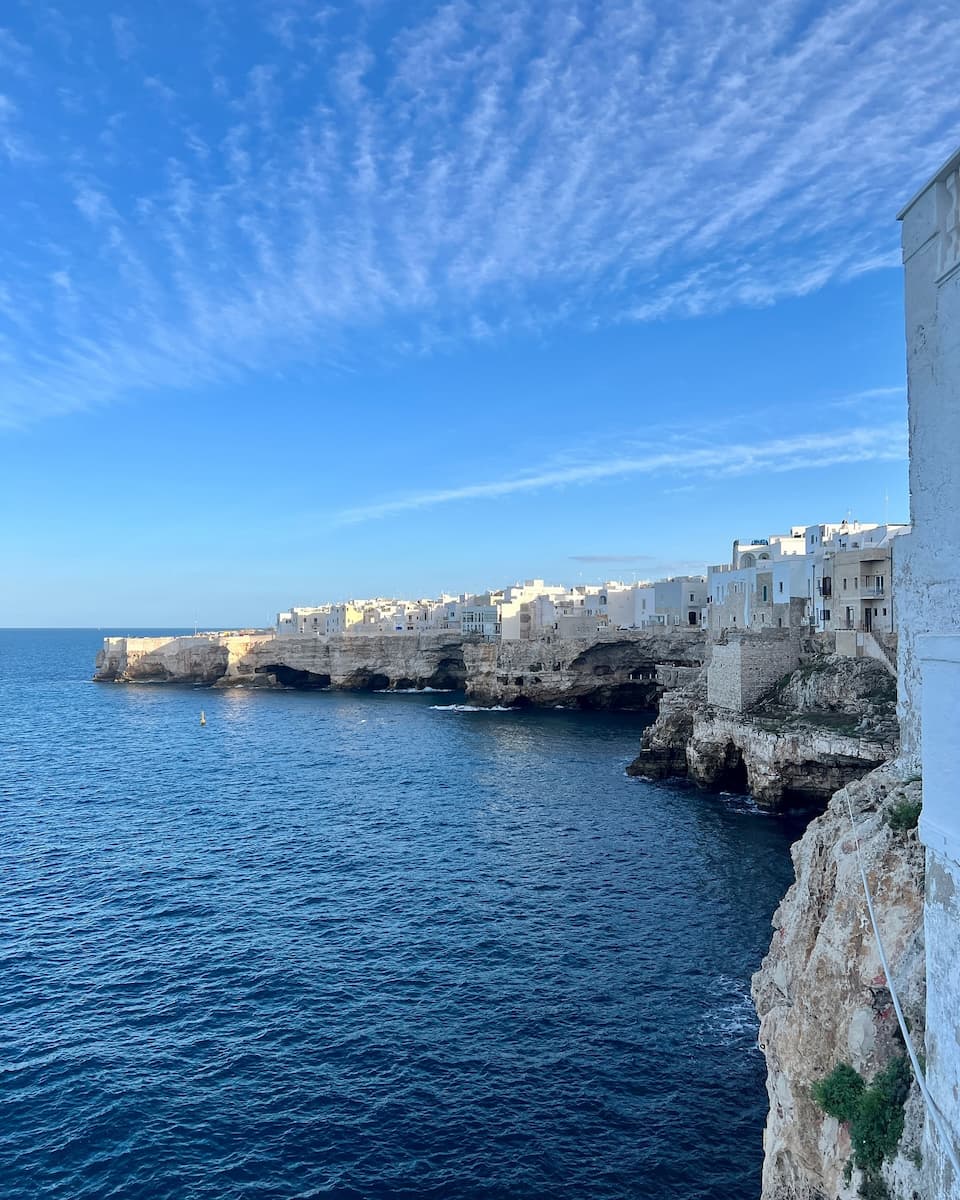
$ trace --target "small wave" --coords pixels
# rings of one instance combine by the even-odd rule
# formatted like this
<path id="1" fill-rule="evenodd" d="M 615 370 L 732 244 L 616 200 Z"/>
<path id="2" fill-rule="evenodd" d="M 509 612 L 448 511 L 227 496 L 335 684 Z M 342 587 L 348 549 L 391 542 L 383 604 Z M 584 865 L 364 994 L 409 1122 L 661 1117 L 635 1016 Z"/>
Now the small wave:
<path id="1" fill-rule="evenodd" d="M 734 793 L 721 790 L 718 794 L 728 811 L 738 814 L 763 816 L 770 815 L 772 810 L 761 805 L 749 794 Z"/>
<path id="2" fill-rule="evenodd" d="M 503 704 L 465 704 L 431 704 L 431 708 L 440 713 L 516 713 L 516 709 L 507 707 Z"/>
<path id="3" fill-rule="evenodd" d="M 449 688 L 442 688 L 424 687 L 420 688 L 412 687 L 410 688 L 396 688 L 374 689 L 377 694 L 425 694 L 429 693 L 434 694 L 452 693 L 455 689 Z"/>
<path id="4" fill-rule="evenodd" d="M 742 982 L 726 976 L 720 976 L 715 981 L 716 1001 L 702 1021 L 699 1032 L 701 1041 L 708 1044 L 737 1045 L 744 1046 L 755 1044 L 759 1026 L 759 1020 L 748 989 Z"/>

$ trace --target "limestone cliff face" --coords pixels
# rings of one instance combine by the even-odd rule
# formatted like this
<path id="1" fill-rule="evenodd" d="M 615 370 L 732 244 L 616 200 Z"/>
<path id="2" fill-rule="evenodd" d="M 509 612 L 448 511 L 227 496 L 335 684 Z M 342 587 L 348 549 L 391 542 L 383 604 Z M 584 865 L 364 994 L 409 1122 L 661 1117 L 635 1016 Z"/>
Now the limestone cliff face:
<path id="1" fill-rule="evenodd" d="M 546 638 L 539 640 L 496 643 L 440 631 L 410 636 L 275 637 L 269 632 L 254 634 L 210 634 L 178 638 L 109 638 L 98 656 L 95 679 L 120 682 L 159 681 L 206 683 L 219 687 L 283 687 L 354 690 L 461 689 L 478 704 L 561 705 L 588 708 L 644 708 L 653 705 L 664 691 L 677 685 L 686 673 L 697 673 L 704 660 L 706 639 L 699 630 L 644 634 L 631 632 L 577 640 Z"/>
<path id="2" fill-rule="evenodd" d="M 748 792 L 759 803 L 773 808 L 821 807 L 839 788 L 888 760 L 896 751 L 895 743 L 846 734 L 814 725 L 788 725 L 713 711 L 695 714 L 686 754 L 688 776 L 699 785 Z"/>
<path id="3" fill-rule="evenodd" d="M 346 690 L 370 690 L 394 688 L 437 688 L 462 689 L 467 681 L 462 638 L 452 633 L 398 637 L 341 636 L 328 638 L 277 638 L 268 633 L 244 635 L 214 634 L 174 638 L 108 638 L 97 658 L 95 680 L 129 682 L 155 681 L 205 683 L 221 686 L 336 688 Z"/>
<path id="4" fill-rule="evenodd" d="M 838 726 L 858 735 L 871 735 L 889 743 L 896 743 L 899 727 L 896 717 L 897 688 L 895 679 L 887 668 L 874 659 L 845 657 L 832 654 L 816 655 L 784 680 L 757 706 L 760 712 L 769 716 L 785 716 L 792 714 L 811 716 L 814 720 L 831 715 Z M 845 722 L 842 717 L 853 718 Z"/>
<path id="5" fill-rule="evenodd" d="M 262 679 L 282 686 L 362 691 L 415 688 L 462 689 L 466 682 L 463 641 L 458 634 L 439 632 L 405 637 L 352 635 L 347 634 L 326 638 L 269 638 L 244 647 L 230 657 L 227 670 L 217 686 L 248 686 Z"/>
<path id="6" fill-rule="evenodd" d="M 686 775 L 688 771 L 687 752 L 693 738 L 695 714 L 706 706 L 706 672 L 702 669 L 691 681 L 662 697 L 657 718 L 642 734 L 640 754 L 627 768 L 627 774 L 654 779 L 662 779 Z"/>
<path id="7" fill-rule="evenodd" d="M 586 708 L 643 709 L 653 707 L 664 693 L 677 686 L 687 673 L 698 674 L 706 654 L 706 636 L 700 630 L 668 630 L 652 633 L 626 632 L 594 639 L 545 639 L 466 646 L 468 696 L 479 703 L 558 705 Z"/>
<path id="8" fill-rule="evenodd" d="M 811 1087 L 842 1061 L 850 1064 L 868 1080 L 892 1058 L 904 1053 L 866 909 L 846 803 L 849 796 L 858 824 L 866 870 L 894 980 L 918 1046 L 922 1044 L 924 1007 L 923 901 L 925 863 L 915 830 L 897 833 L 885 820 L 892 806 L 919 799 L 920 782 L 902 780 L 897 764 L 888 764 L 835 794 L 825 813 L 815 819 L 792 851 L 797 878 L 773 917 L 774 934 L 770 949 L 753 981 L 753 997 L 761 1020 L 759 1042 L 767 1061 L 770 1110 L 765 1133 L 762 1200 L 855 1200 L 859 1173 L 845 1183 L 844 1167 L 851 1155 L 849 1129 L 823 1113 L 811 1098 Z M 898 1157 L 882 1169 L 894 1200 L 908 1200 L 923 1193 L 915 1160 L 923 1120 L 917 1093 L 908 1101 L 906 1126 Z"/>
<path id="9" fill-rule="evenodd" d="M 689 685 L 664 698 L 657 721 L 644 732 L 639 755 L 628 769 L 629 773 L 654 778 L 686 775 L 701 786 L 749 792 L 759 802 L 770 807 L 823 806 L 836 790 L 896 756 L 895 684 L 880 663 L 816 653 L 743 714 L 707 703 L 706 671 Z"/>
<path id="10" fill-rule="evenodd" d="M 230 646 L 215 635 L 203 635 L 198 637 L 106 638 L 103 649 L 98 653 L 94 678 L 101 681 L 183 682 L 213 684 L 227 671 Z"/>

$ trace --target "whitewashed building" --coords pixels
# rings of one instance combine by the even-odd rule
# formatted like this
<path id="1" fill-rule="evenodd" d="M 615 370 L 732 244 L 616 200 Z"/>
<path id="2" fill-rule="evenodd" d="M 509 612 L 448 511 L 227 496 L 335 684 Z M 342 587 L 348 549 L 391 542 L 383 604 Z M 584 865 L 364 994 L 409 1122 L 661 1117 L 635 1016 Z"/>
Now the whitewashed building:
<path id="1" fill-rule="evenodd" d="M 852 629 L 891 633 L 896 627 L 890 580 L 891 541 L 909 527 L 903 525 L 865 524 L 846 520 L 835 523 L 792 527 L 789 534 L 734 543 L 731 563 L 711 566 L 708 572 L 708 625 L 715 633 L 728 629 L 801 628 L 819 632 Z"/>
<path id="2" fill-rule="evenodd" d="M 670 627 L 684 627 L 691 628 L 700 626 L 708 592 L 708 580 L 706 575 L 688 575 L 655 581 L 653 585 L 655 602 L 654 622 Z"/>

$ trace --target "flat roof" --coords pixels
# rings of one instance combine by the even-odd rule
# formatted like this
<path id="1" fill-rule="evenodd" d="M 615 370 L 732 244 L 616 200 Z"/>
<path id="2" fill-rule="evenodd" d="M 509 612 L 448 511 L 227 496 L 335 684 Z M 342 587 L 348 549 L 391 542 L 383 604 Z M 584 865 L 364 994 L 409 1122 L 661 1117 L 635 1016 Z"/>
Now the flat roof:
<path id="1" fill-rule="evenodd" d="M 959 147 L 912 197 L 897 214 L 897 220 L 902 220 L 908 211 L 931 186 L 960 166 L 960 149 Z"/>

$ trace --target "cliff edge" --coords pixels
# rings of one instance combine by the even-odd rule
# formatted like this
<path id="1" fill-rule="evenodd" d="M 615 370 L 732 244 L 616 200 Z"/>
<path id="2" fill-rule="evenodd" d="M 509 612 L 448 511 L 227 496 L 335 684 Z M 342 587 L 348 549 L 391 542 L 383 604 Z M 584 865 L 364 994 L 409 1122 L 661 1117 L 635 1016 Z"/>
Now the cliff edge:
<path id="1" fill-rule="evenodd" d="M 345 633 L 328 637 L 274 636 L 271 631 L 203 634 L 162 638 L 106 638 L 97 658 L 94 679 L 105 683 L 169 682 L 222 687 L 277 687 L 358 691 L 463 690 L 474 704 L 650 710 L 665 693 L 699 671 L 706 655 L 706 637 L 702 630 L 671 630 L 627 631 L 576 639 L 550 637 L 499 642 L 453 631 L 435 631 L 395 636 Z"/>
<path id="2" fill-rule="evenodd" d="M 867 912 L 847 805 L 851 804 L 857 824 L 864 863 L 890 968 L 917 1048 L 922 1046 L 925 994 L 923 927 L 924 858 L 915 827 L 921 784 L 915 777 L 901 778 L 899 764 L 888 764 L 838 792 L 792 849 L 796 878 L 773 917 L 774 934 L 768 954 L 753 979 L 752 991 L 760 1022 L 759 1043 L 767 1062 L 770 1108 L 765 1134 L 762 1200 L 852 1200 L 859 1196 L 911 1200 L 924 1195 L 920 1178 L 921 1103 L 915 1083 L 906 1101 L 904 1129 L 897 1150 L 885 1157 L 877 1178 L 869 1179 L 855 1167 L 850 1125 L 826 1114 L 813 1097 L 813 1087 L 844 1062 L 868 1082 L 905 1053 Z"/>

